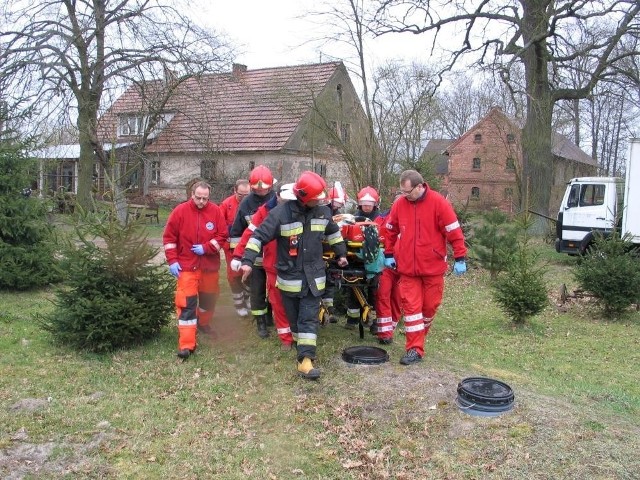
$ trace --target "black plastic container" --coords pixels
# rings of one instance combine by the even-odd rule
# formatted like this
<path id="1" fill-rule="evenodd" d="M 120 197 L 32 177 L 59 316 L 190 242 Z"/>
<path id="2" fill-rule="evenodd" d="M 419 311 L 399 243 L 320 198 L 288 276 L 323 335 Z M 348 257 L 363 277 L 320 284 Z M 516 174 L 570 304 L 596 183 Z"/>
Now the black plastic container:
<path id="1" fill-rule="evenodd" d="M 503 382 L 494 379 L 483 377 L 470 377 L 462 380 L 458 385 L 457 391 L 458 395 L 456 402 L 460 410 L 471 415 L 482 416 L 496 416 L 509 411 L 513 408 L 515 399 L 514 393 L 510 386 Z"/>

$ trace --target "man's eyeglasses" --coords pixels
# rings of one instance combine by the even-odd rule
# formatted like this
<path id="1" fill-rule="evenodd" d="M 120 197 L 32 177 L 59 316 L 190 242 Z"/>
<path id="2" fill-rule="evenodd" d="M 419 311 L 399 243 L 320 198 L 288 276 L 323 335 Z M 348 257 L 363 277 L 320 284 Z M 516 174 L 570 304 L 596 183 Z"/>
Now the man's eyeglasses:
<path id="1" fill-rule="evenodd" d="M 408 191 L 405 191 L 401 189 L 398 192 L 398 194 L 405 196 L 407 196 L 411 194 L 419 184 L 414 186 Z"/>

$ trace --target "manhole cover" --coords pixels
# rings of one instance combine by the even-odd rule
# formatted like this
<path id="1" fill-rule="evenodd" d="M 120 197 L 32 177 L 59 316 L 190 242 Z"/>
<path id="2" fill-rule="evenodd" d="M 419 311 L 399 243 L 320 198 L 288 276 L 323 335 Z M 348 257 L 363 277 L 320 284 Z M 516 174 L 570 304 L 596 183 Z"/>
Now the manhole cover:
<path id="1" fill-rule="evenodd" d="M 459 408 L 463 411 L 472 415 L 483 416 L 495 416 L 513 409 L 514 399 L 514 393 L 510 386 L 503 382 L 494 379 L 482 377 L 471 377 L 462 380 L 458 385 L 457 391 L 458 395 L 456 402 Z"/>
<path id="2" fill-rule="evenodd" d="M 386 350 L 378 347 L 368 346 L 352 346 L 354 347 L 349 347 L 343 350 L 342 355 L 343 360 L 349 363 L 356 364 L 380 364 L 389 360 L 389 356 Z"/>

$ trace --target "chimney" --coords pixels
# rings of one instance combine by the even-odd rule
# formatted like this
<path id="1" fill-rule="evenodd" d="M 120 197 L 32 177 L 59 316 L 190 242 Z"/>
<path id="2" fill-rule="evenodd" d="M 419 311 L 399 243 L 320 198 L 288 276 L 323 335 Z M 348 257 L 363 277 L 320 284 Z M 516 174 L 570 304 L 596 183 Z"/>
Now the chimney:
<path id="1" fill-rule="evenodd" d="M 241 74 L 246 72 L 247 70 L 247 66 L 242 64 L 234 63 L 233 62 L 232 69 L 232 75 L 237 78 L 241 76 Z"/>

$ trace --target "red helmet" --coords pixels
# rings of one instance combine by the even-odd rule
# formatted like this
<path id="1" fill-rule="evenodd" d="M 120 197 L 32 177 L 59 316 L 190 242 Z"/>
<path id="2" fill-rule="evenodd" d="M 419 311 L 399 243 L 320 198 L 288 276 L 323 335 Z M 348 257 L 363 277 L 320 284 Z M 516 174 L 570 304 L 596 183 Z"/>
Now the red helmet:
<path id="1" fill-rule="evenodd" d="M 338 204 L 342 206 L 345 204 L 349 197 L 348 196 L 342 187 L 341 182 L 336 181 L 333 186 L 328 192 L 328 197 L 329 201 Z"/>
<path id="2" fill-rule="evenodd" d="M 373 206 L 377 206 L 380 200 L 378 192 L 373 188 L 369 186 L 363 188 L 358 192 L 357 196 L 358 206 L 366 205 Z"/>
<path id="3" fill-rule="evenodd" d="M 262 165 L 258 165 L 251 171 L 249 179 L 250 186 L 252 189 L 261 188 L 270 188 L 273 186 L 274 182 L 273 176 L 270 170 L 266 166 Z"/>
<path id="4" fill-rule="evenodd" d="M 297 198 L 304 204 L 314 200 L 321 200 L 326 198 L 326 182 L 321 176 L 314 172 L 308 171 L 304 171 L 295 183 L 293 191 Z"/>

